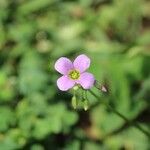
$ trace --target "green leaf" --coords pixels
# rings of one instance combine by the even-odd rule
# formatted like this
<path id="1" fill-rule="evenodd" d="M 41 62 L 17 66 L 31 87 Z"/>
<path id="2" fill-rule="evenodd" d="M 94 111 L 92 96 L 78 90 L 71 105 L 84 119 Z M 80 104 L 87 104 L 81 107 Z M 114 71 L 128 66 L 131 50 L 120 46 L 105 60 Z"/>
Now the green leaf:
<path id="1" fill-rule="evenodd" d="M 0 109 L 0 125 L 1 123 L 0 127 L 0 131 L 7 131 L 11 125 L 13 125 L 15 123 L 16 119 L 12 110 L 8 107 L 1 106 Z"/>
<path id="2" fill-rule="evenodd" d="M 33 0 L 29 0 L 31 1 L 27 1 L 21 5 L 20 6 L 18 10 L 18 14 L 20 12 L 22 14 L 27 14 L 25 15 L 32 13 L 32 12 L 37 11 L 46 7 L 49 5 L 50 5 L 54 2 L 51 0 L 37 0 L 39 1 Z"/>
<path id="3" fill-rule="evenodd" d="M 19 70 L 19 84 L 20 92 L 21 92 L 28 95 L 29 94 L 43 90 L 47 81 L 48 77 L 46 73 L 43 69 L 42 67 L 42 63 L 40 57 L 37 53 L 33 52 L 27 52 L 21 62 Z"/>

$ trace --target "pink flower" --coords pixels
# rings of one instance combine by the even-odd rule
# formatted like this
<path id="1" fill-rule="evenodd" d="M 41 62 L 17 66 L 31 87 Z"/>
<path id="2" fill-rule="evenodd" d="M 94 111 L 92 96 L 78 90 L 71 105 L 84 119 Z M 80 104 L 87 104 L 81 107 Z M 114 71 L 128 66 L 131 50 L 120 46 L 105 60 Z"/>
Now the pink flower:
<path id="1" fill-rule="evenodd" d="M 69 90 L 77 84 L 81 85 L 83 89 L 89 89 L 94 85 L 95 79 L 93 75 L 93 74 L 86 72 L 90 65 L 90 60 L 86 55 L 82 54 L 83 55 L 80 55 L 75 59 L 73 63 L 67 58 L 66 57 L 62 57 L 57 60 L 55 64 L 55 68 L 60 74 L 64 75 L 57 80 L 57 85 L 60 90 L 65 91 Z"/>

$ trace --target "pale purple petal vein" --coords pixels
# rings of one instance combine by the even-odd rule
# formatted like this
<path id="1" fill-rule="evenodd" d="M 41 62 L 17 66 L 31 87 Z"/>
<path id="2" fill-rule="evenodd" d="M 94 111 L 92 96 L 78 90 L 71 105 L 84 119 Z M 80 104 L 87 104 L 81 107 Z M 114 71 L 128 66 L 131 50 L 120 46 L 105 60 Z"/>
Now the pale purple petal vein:
<path id="1" fill-rule="evenodd" d="M 55 64 L 55 69 L 60 73 L 64 75 L 67 75 L 70 70 L 73 69 L 73 65 L 71 61 L 67 58 L 66 57 L 62 57 L 58 59 Z"/>
<path id="2" fill-rule="evenodd" d="M 73 63 L 74 67 L 74 68 L 78 70 L 82 73 L 88 69 L 90 65 L 90 60 L 86 55 L 82 54 L 83 55 L 80 55 L 75 59 Z"/>
<path id="3" fill-rule="evenodd" d="M 75 81 L 71 80 L 70 80 L 68 76 L 65 75 L 61 77 L 57 80 L 57 85 L 60 90 L 62 91 L 66 91 L 70 89 L 75 85 Z"/>
<path id="4" fill-rule="evenodd" d="M 93 74 L 87 72 L 83 72 L 85 73 L 82 73 L 79 80 L 77 81 L 76 82 L 76 83 L 81 85 L 84 89 L 89 89 L 94 85 L 95 79 L 93 75 Z"/>

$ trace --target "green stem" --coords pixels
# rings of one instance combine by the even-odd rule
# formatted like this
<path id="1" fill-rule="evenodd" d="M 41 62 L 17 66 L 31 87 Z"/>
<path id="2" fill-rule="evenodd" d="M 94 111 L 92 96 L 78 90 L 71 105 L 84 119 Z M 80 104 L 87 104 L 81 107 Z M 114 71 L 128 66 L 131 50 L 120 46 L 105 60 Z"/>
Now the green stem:
<path id="1" fill-rule="evenodd" d="M 118 116 L 121 118 L 127 123 L 133 126 L 142 132 L 149 138 L 150 138 L 150 133 L 144 129 L 137 123 L 136 123 L 131 120 L 130 120 L 125 116 L 115 109 L 109 104 L 105 101 L 102 101 L 103 105 L 104 104 L 113 112 Z M 99 99 L 101 98 L 92 91 L 90 89 L 89 91 L 95 98 Z"/>

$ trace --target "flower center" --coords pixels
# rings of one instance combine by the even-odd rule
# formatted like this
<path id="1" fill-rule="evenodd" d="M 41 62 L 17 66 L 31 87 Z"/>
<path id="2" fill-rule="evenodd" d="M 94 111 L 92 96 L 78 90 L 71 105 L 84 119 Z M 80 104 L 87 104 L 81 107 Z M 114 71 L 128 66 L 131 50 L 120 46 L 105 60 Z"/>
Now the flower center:
<path id="1" fill-rule="evenodd" d="M 80 72 L 76 70 L 71 70 L 69 73 L 69 77 L 74 80 L 76 80 L 80 78 Z"/>

